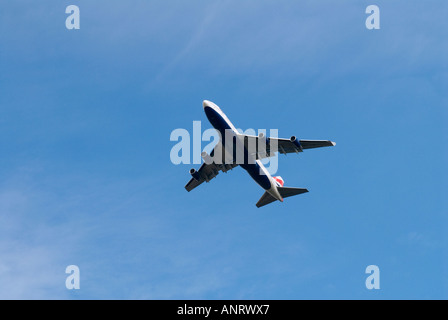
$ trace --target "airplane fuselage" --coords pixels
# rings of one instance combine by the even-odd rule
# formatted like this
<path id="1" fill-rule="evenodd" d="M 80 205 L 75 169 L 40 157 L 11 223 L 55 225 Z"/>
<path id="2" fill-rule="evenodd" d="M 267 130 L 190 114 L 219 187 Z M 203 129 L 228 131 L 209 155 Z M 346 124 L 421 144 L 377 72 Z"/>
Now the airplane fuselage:
<path id="1" fill-rule="evenodd" d="M 265 167 L 260 160 L 255 159 L 253 155 L 248 152 L 245 146 L 241 135 L 227 117 L 217 105 L 212 102 L 205 100 L 203 103 L 204 111 L 211 124 L 221 135 L 221 142 L 226 153 L 231 154 L 233 158 L 229 161 L 236 161 L 236 155 L 244 155 L 244 161 L 239 164 L 258 184 L 276 199 L 283 202 L 283 199 L 278 191 L 276 182 Z M 234 142 L 230 143 L 225 140 L 230 138 Z M 230 148 L 235 148 L 232 150 L 227 150 Z"/>

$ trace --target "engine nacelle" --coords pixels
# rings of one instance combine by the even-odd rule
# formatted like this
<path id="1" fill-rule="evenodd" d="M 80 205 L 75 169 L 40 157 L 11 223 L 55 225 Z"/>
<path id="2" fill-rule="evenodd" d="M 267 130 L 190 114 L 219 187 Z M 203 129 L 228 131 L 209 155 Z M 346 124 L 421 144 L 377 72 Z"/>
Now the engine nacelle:
<path id="1" fill-rule="evenodd" d="M 193 178 L 197 181 L 199 181 L 200 177 L 198 172 L 193 167 L 189 172 Z"/>
<path id="2" fill-rule="evenodd" d="M 211 164 L 213 163 L 213 159 L 212 158 L 208 153 L 204 151 L 204 152 L 201 153 L 201 156 L 206 164 Z"/>
<path id="3" fill-rule="evenodd" d="M 290 140 L 297 148 L 300 153 L 301 151 L 302 153 L 303 149 L 300 143 L 296 138 L 295 136 L 291 136 Z"/>

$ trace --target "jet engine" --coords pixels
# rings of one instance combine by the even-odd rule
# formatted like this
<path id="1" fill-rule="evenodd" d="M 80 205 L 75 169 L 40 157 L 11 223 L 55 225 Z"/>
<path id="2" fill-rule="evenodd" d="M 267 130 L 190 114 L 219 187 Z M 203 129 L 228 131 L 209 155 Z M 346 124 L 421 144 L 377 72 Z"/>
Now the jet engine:
<path id="1" fill-rule="evenodd" d="M 195 180 L 199 181 L 200 177 L 199 174 L 196 169 L 192 168 L 193 169 L 189 169 L 191 170 L 189 171 L 191 175 Z"/>
<path id="2" fill-rule="evenodd" d="M 295 136 L 291 136 L 290 141 L 297 147 L 297 151 L 302 152 L 303 150 L 303 149 L 299 141 L 297 140 Z"/>
<path id="3" fill-rule="evenodd" d="M 212 158 L 208 153 L 204 151 L 204 152 L 201 153 L 201 156 L 206 164 L 211 164 L 213 163 L 213 159 Z"/>

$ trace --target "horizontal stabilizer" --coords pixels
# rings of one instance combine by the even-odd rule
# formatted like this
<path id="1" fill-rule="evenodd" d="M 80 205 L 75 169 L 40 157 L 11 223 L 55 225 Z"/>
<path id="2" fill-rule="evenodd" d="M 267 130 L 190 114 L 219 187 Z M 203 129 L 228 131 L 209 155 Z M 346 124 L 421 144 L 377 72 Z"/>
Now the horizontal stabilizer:
<path id="1" fill-rule="evenodd" d="M 277 187 L 278 190 L 280 194 L 283 198 L 285 198 L 304 193 L 308 192 L 308 190 L 303 188 L 283 187 Z M 266 205 L 271 203 L 277 200 L 270 193 L 266 191 L 257 203 L 256 206 L 259 208 Z"/>
<path id="2" fill-rule="evenodd" d="M 335 146 L 336 144 L 337 143 L 327 140 L 300 140 L 300 145 L 301 145 L 303 149 L 307 149 L 323 147 Z"/>
<path id="3" fill-rule="evenodd" d="M 283 187 L 277 187 L 278 190 L 280 194 L 283 198 L 285 198 L 296 195 L 308 192 L 308 190 L 304 188 Z"/>
<path id="4" fill-rule="evenodd" d="M 259 208 L 266 205 L 271 203 L 275 201 L 276 201 L 276 199 L 266 191 L 257 203 L 256 206 Z"/>

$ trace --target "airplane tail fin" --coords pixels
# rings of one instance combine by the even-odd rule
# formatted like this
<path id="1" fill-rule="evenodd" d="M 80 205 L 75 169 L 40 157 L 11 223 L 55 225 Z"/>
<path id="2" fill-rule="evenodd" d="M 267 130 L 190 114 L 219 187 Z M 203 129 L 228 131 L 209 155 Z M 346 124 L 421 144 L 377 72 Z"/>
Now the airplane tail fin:
<path id="1" fill-rule="evenodd" d="M 283 187 L 277 187 L 278 190 L 280 194 L 283 198 L 285 198 L 304 193 L 308 192 L 308 190 L 303 188 Z M 270 194 L 266 191 L 257 203 L 256 206 L 259 208 L 266 205 L 271 203 L 277 200 Z"/>

